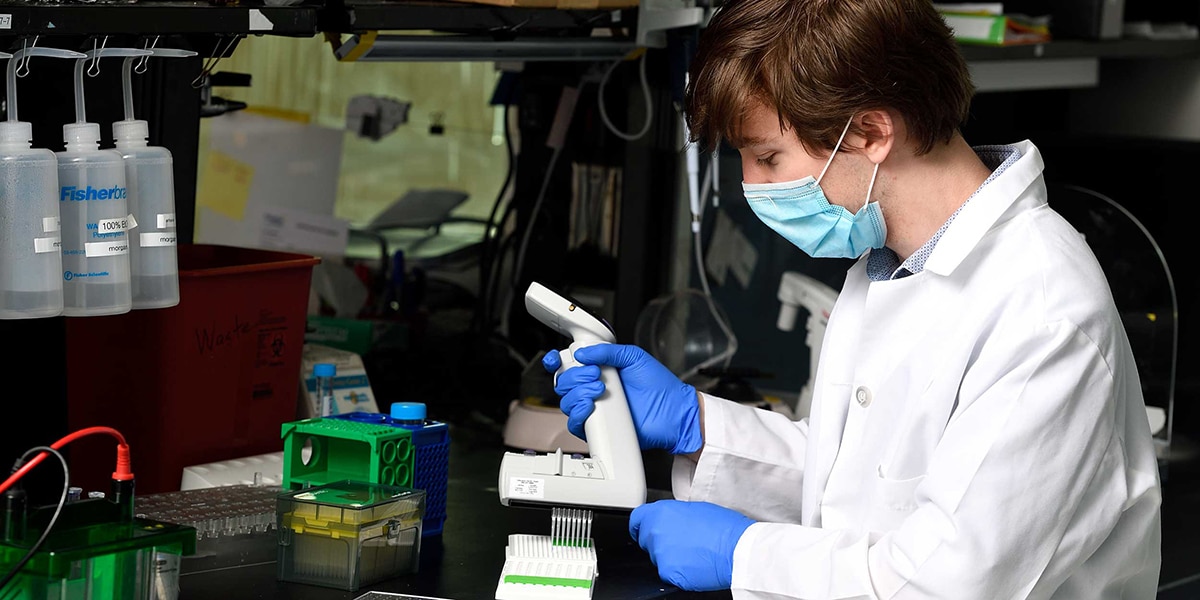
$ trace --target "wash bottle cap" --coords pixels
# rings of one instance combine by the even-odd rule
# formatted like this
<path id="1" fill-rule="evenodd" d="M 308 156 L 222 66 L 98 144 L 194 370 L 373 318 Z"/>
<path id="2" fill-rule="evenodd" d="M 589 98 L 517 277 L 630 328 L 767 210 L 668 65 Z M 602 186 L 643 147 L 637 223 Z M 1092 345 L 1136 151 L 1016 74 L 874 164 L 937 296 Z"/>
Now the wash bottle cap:
<path id="1" fill-rule="evenodd" d="M 143 140 L 148 139 L 149 135 L 148 124 L 146 120 L 125 120 L 112 122 L 112 131 L 114 140 Z"/>
<path id="2" fill-rule="evenodd" d="M 98 123 L 67 123 L 63 127 L 64 142 L 69 145 L 94 145 L 99 143 L 101 138 L 100 129 Z"/>

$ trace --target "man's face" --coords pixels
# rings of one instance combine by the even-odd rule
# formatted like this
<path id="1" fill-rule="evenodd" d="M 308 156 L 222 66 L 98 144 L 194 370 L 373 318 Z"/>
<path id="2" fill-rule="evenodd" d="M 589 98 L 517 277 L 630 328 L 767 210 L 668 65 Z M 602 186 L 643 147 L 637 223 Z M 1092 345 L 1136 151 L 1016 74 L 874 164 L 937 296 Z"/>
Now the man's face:
<path id="1" fill-rule="evenodd" d="M 828 153 L 808 150 L 791 129 L 781 130 L 779 116 L 776 110 L 755 102 L 742 124 L 742 135 L 748 145 L 738 149 L 742 158 L 743 182 L 752 184 L 788 182 L 808 177 L 819 178 L 829 158 Z M 870 162 L 858 153 L 841 152 L 833 160 L 820 184 L 829 202 L 843 206 L 853 213 L 863 207 L 871 173 L 870 167 L 859 163 Z M 852 140 L 849 135 L 842 145 L 846 145 Z"/>

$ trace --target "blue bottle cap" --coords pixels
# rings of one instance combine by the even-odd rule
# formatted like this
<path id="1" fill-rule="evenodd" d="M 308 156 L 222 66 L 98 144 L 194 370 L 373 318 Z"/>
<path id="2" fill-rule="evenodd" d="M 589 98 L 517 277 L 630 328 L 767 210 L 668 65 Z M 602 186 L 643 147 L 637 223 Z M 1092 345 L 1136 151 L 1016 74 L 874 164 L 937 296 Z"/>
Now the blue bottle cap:
<path id="1" fill-rule="evenodd" d="M 424 421 L 426 417 L 426 406 L 424 403 L 410 402 L 396 402 L 391 404 L 390 415 L 393 420 L 402 421 Z"/>
<path id="2" fill-rule="evenodd" d="M 314 365 L 314 375 L 318 377 L 331 377 L 336 375 L 336 368 L 334 364 L 326 363 L 321 363 Z"/>

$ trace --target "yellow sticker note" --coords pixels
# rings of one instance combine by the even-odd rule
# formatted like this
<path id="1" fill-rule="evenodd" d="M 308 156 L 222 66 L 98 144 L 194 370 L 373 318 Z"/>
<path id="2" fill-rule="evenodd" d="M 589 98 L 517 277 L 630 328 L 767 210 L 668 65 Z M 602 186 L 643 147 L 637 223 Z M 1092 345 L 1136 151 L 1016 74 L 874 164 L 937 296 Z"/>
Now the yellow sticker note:
<path id="1" fill-rule="evenodd" d="M 211 209 L 237 221 L 242 221 L 249 197 L 254 171 L 253 167 L 220 151 L 210 150 L 202 176 L 198 192 L 197 205 Z"/>

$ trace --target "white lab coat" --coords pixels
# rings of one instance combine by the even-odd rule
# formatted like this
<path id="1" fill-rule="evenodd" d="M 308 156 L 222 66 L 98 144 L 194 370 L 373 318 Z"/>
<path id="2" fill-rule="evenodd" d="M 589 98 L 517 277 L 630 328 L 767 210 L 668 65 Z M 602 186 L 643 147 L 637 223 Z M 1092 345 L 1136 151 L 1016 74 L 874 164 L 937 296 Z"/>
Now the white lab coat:
<path id="1" fill-rule="evenodd" d="M 919 598 L 986 600 L 1017 598 L 1094 599 L 1150 599 L 1155 597 L 1160 565 L 1160 484 L 1153 445 L 1133 356 L 1103 272 L 1080 234 L 1048 206 L 1040 152 L 1028 141 L 1019 144 L 1023 156 L 979 192 L 960 212 L 935 247 L 922 273 L 893 281 L 869 282 L 863 257 L 850 269 L 825 333 L 810 418 L 793 423 L 782 415 L 705 396 L 705 448 L 698 463 L 678 457 L 672 479 L 677 499 L 719 503 L 757 519 L 735 546 L 732 582 L 734 599 Z"/>

